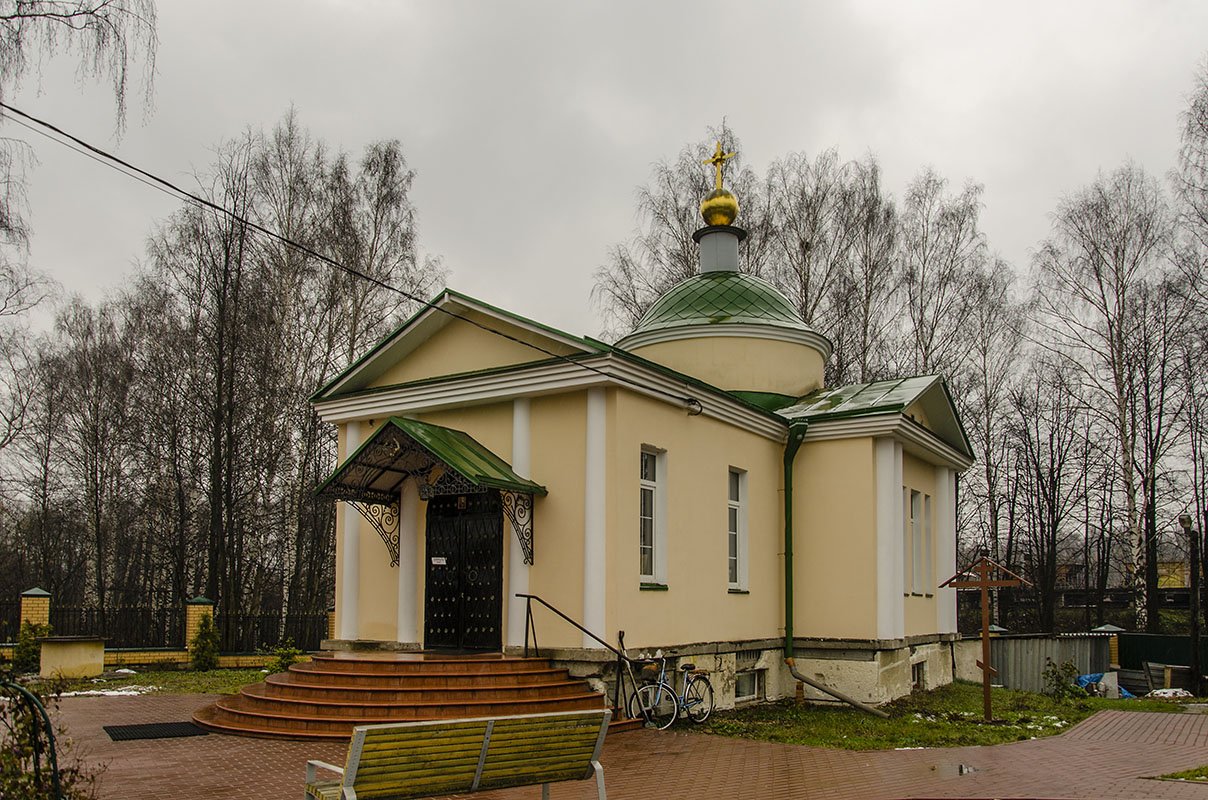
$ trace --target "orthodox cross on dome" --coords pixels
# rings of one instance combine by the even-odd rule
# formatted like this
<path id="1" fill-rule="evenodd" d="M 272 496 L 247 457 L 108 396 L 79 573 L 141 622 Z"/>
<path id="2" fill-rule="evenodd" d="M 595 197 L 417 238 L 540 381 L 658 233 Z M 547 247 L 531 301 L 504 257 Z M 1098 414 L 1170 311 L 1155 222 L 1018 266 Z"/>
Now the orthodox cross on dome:
<path id="1" fill-rule="evenodd" d="M 724 153 L 720 140 L 716 144 L 715 154 L 701 163 L 706 164 L 712 164 L 715 169 L 715 191 L 720 191 L 723 187 L 723 166 L 725 161 L 736 156 L 737 152 Z"/>

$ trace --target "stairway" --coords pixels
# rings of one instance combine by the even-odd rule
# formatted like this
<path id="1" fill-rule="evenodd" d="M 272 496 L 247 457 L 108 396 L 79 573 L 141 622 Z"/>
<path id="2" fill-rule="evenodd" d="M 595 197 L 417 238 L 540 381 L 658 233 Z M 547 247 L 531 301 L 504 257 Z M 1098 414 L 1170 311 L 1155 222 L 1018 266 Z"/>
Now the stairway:
<path id="1" fill-rule="evenodd" d="M 466 718 L 602 708 L 605 699 L 582 681 L 572 679 L 566 669 L 554 669 L 546 659 L 511 657 L 494 654 L 465 656 L 418 653 L 394 653 L 340 651 L 314 654 L 311 661 L 292 665 L 287 672 L 270 675 L 262 682 L 243 687 L 238 694 L 224 697 L 193 714 L 196 724 L 216 732 L 251 736 L 302 739 L 334 739 L 350 737 L 354 725 L 423 720 Z"/>

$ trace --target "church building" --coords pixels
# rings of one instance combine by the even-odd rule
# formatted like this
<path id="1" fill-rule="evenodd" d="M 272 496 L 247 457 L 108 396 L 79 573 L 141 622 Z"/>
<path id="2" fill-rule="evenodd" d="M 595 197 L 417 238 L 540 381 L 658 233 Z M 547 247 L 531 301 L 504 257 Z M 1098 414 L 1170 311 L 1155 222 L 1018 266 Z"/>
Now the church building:
<path id="1" fill-rule="evenodd" d="M 615 659 L 596 639 L 560 618 L 551 607 L 615 647 L 621 630 L 630 655 L 662 653 L 710 673 L 719 706 L 791 695 L 798 689 L 786 656 L 800 673 L 866 702 L 878 703 L 953 680 L 956 592 L 937 585 L 956 571 L 956 484 L 974 457 L 943 378 L 935 374 L 828 388 L 823 381 L 831 345 L 773 285 L 739 270 L 738 201 L 722 184 L 719 146 L 716 189 L 702 203 L 699 273 L 675 285 L 652 305 L 632 333 L 613 344 L 561 331 L 448 288 L 313 396 L 320 418 L 338 427 L 339 466 L 319 491 L 341 502 L 337 513 L 335 635 L 324 647 L 520 654 L 535 633 L 541 652 L 605 689 Z"/>

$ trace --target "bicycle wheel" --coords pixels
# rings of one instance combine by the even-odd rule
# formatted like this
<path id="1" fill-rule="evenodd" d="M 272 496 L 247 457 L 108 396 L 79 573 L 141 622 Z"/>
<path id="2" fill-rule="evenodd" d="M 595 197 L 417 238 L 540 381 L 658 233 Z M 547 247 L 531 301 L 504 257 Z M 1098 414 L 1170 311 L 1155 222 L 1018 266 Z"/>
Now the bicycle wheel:
<path id="1" fill-rule="evenodd" d="M 671 726 L 676 720 L 678 713 L 678 703 L 673 689 L 667 683 L 653 683 L 640 686 L 630 698 L 628 706 L 629 717 L 636 719 L 644 719 L 646 726 L 662 730 Z"/>
<path id="2" fill-rule="evenodd" d="M 702 723 L 710 716 L 714 705 L 714 693 L 710 682 L 704 676 L 695 676 L 690 679 L 685 691 L 684 711 L 693 723 Z"/>

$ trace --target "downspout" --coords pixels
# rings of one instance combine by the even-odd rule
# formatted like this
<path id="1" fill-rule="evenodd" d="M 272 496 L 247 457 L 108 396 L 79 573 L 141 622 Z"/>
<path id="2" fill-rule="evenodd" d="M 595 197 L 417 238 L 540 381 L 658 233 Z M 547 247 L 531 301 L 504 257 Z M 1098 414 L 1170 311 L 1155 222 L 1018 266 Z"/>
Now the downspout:
<path id="1" fill-rule="evenodd" d="M 785 602 L 784 625 L 785 636 L 784 649 L 785 661 L 793 678 L 849 705 L 884 719 L 890 718 L 886 712 L 867 705 L 801 674 L 795 667 L 793 641 L 794 637 L 793 624 L 794 593 L 793 572 L 793 467 L 795 458 L 804 439 L 808 425 L 803 419 L 790 422 L 784 455 L 784 528 Z"/>
<path id="2" fill-rule="evenodd" d="M 793 626 L 794 592 L 793 549 L 793 466 L 796 456 L 805 436 L 809 423 L 803 420 L 790 421 L 784 455 L 784 592 L 785 603 L 784 624 L 784 658 L 791 664 L 794 653 L 793 648 L 794 631 Z"/>

